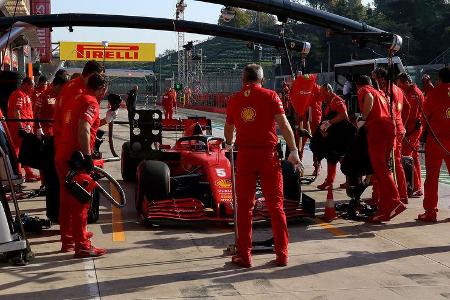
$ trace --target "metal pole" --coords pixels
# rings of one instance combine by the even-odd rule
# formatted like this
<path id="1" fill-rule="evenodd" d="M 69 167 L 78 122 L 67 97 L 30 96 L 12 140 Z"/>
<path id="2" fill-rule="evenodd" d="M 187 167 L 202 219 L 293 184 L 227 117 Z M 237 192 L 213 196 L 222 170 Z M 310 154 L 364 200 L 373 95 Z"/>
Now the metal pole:
<path id="1" fill-rule="evenodd" d="M 328 72 L 331 72 L 331 42 L 329 41 L 327 42 L 328 46 Z"/>
<path id="2" fill-rule="evenodd" d="M 160 68 L 159 75 L 159 96 L 161 96 L 162 92 L 162 80 L 161 82 L 162 78 L 162 57 L 160 57 L 159 60 L 159 70 Z"/>

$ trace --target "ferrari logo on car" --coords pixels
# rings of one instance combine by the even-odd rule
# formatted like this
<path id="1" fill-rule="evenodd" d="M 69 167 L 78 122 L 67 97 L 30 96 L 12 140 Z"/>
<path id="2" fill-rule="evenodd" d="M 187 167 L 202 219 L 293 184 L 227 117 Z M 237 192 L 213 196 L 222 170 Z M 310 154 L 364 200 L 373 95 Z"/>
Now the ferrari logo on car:
<path id="1" fill-rule="evenodd" d="M 216 181 L 216 186 L 220 188 L 231 188 L 232 184 L 230 179 L 220 179 Z"/>
<path id="2" fill-rule="evenodd" d="M 241 118 L 242 118 L 244 122 L 250 122 L 254 121 L 256 116 L 256 112 L 253 108 L 249 107 L 247 107 L 243 109 L 241 113 Z"/>
<path id="3" fill-rule="evenodd" d="M 450 106 L 448 109 L 447 107 L 446 116 L 449 120 L 450 118 Z"/>
<path id="4" fill-rule="evenodd" d="M 245 97 L 249 97 L 249 96 L 251 92 L 251 90 L 246 90 L 245 92 L 244 90 L 244 95 Z"/>

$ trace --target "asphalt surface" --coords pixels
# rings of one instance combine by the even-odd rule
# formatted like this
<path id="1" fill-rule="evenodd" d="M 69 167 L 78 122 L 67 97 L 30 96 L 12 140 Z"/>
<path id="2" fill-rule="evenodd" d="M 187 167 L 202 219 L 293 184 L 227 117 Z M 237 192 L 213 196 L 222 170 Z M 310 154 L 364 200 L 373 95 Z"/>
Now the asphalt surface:
<path id="1" fill-rule="evenodd" d="M 31 246 L 37 257 L 27 266 L 17 267 L 4 263 L 0 264 L 0 299 L 226 299 L 450 299 L 450 189 L 448 178 L 443 177 L 440 187 L 440 209 L 437 224 L 418 223 L 415 218 L 421 211 L 421 199 L 410 199 L 409 209 L 387 224 L 375 225 L 341 219 L 326 223 L 319 219 L 304 219 L 289 224 L 290 242 L 290 261 L 287 267 L 275 267 L 273 253 L 254 255 L 254 268 L 240 269 L 230 264 L 230 258 L 224 249 L 235 240 L 232 227 L 213 224 L 194 224 L 178 223 L 146 228 L 137 221 L 134 205 L 134 184 L 122 183 L 128 197 L 128 204 L 122 211 L 114 209 L 103 199 L 101 203 L 101 216 L 99 222 L 88 227 L 94 233 L 93 244 L 109 249 L 107 256 L 95 259 L 73 259 L 71 254 L 61 254 L 57 225 L 39 235 L 30 235 Z M 324 180 L 326 170 L 324 165 L 317 181 L 309 186 L 304 186 L 304 191 L 317 201 L 317 216 L 322 216 L 326 192 L 318 191 L 316 186 Z M 39 198 L 20 200 L 20 209 L 33 215 L 45 216 L 45 199 Z M 212 119 L 214 135 L 222 136 L 224 116 L 216 114 L 179 110 L 178 115 L 206 115 Z M 119 125 L 115 127 L 114 137 L 116 151 L 120 153 L 121 144 L 128 139 L 129 133 L 127 126 Z M 254 235 L 256 240 L 268 239 L 271 235 L 267 222 L 255 225 Z M 106 168 L 116 179 L 121 179 L 119 162 L 107 163 Z M 334 201 L 345 201 L 349 199 L 343 190 L 334 190 Z M 311 153 L 307 150 L 305 156 L 306 173 L 312 173 Z M 109 156 L 109 147 L 106 142 L 103 147 L 105 157 Z M 345 179 L 339 172 L 336 183 L 340 185 Z M 120 110 L 119 119 L 126 119 L 126 111 Z M 38 184 L 27 184 L 26 188 L 36 188 Z M 371 195 L 369 188 L 363 196 Z"/>

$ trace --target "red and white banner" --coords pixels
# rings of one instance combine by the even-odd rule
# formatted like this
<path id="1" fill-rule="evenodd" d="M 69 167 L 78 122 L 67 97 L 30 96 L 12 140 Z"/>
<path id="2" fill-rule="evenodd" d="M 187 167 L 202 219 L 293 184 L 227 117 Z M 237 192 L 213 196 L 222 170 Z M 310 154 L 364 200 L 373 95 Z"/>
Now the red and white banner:
<path id="1" fill-rule="evenodd" d="M 50 28 L 37 28 L 37 35 L 42 47 L 35 48 L 39 53 L 41 63 L 49 63 L 52 59 L 51 36 Z M 50 0 L 31 0 L 31 13 L 34 15 L 42 15 L 51 13 L 51 5 Z"/>

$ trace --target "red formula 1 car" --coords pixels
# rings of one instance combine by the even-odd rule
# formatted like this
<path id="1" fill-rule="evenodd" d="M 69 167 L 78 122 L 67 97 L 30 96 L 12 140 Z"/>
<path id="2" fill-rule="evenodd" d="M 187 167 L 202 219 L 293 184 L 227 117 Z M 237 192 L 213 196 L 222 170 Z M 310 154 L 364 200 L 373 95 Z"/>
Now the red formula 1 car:
<path id="1" fill-rule="evenodd" d="M 150 222 L 165 220 L 194 221 L 214 221 L 233 222 L 233 215 L 231 174 L 231 166 L 221 138 L 200 134 L 195 134 L 179 138 L 173 147 L 162 146 L 159 151 L 153 151 L 137 166 L 137 179 L 135 193 L 135 206 L 142 221 Z M 288 218 L 296 218 L 308 216 L 314 217 L 315 205 L 313 200 L 307 197 L 302 198 L 300 183 L 300 177 L 289 162 L 283 161 L 282 165 L 285 197 L 285 211 Z M 269 220 L 270 216 L 260 189 L 257 188 L 256 203 L 254 213 L 254 220 Z"/>

